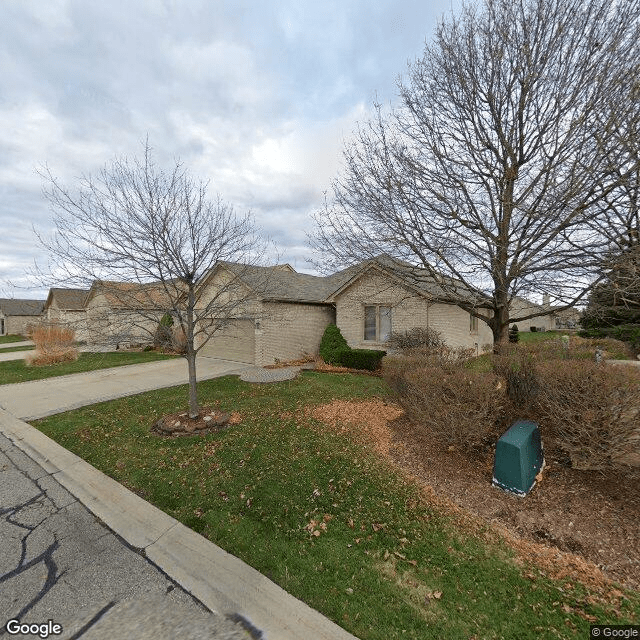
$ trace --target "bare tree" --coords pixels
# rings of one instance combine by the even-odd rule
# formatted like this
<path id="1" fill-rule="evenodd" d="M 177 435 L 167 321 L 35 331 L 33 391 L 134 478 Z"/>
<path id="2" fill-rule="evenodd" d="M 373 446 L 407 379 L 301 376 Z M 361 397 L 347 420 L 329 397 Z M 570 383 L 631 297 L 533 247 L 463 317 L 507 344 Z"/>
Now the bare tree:
<path id="1" fill-rule="evenodd" d="M 636 143 L 619 124 L 625 122 L 631 131 L 639 116 L 637 79 L 640 4 L 634 0 L 486 0 L 480 9 L 467 3 L 459 16 L 441 22 L 422 57 L 408 66 L 408 80 L 399 83 L 400 103 L 388 113 L 376 104 L 376 117 L 358 128 L 354 140 L 345 146 L 345 168 L 316 218 L 317 228 L 310 243 L 321 252 L 324 267 L 333 268 L 385 253 L 420 267 L 415 273 L 437 280 L 456 304 L 490 325 L 496 343 L 507 341 L 509 321 L 523 321 L 534 315 L 510 318 L 509 305 L 514 296 L 541 296 L 546 293 L 566 308 L 582 301 L 596 279 L 606 245 L 598 221 L 609 197 L 624 186 L 640 165 L 626 153 L 626 163 L 619 162 L 625 147 Z M 492 314 L 487 318 L 478 307 L 489 297 Z M 609 109 L 614 95 L 617 109 Z"/>
<path id="2" fill-rule="evenodd" d="M 39 275 L 59 284 L 90 288 L 90 295 L 96 299 L 90 324 L 93 340 L 100 339 L 113 343 L 151 340 L 165 314 L 169 314 L 183 335 L 189 378 L 189 415 L 193 418 L 199 414 L 196 385 L 196 356 L 211 337 L 236 316 L 248 317 L 253 311 L 251 301 L 260 288 L 260 280 L 253 276 L 251 291 L 243 283 L 243 273 L 259 263 L 267 244 L 257 236 L 251 215 L 238 216 L 219 196 L 212 201 L 207 198 L 207 184 L 193 179 L 178 161 L 167 172 L 156 165 L 147 142 L 142 159 L 115 159 L 97 174 L 82 177 L 76 190 L 65 187 L 46 169 L 42 174 L 45 180 L 44 192 L 54 212 L 55 233 L 50 238 L 37 234 L 51 261 L 45 270 L 39 269 Z M 203 286 L 215 270 L 226 264 L 232 266 L 214 289 Z"/>

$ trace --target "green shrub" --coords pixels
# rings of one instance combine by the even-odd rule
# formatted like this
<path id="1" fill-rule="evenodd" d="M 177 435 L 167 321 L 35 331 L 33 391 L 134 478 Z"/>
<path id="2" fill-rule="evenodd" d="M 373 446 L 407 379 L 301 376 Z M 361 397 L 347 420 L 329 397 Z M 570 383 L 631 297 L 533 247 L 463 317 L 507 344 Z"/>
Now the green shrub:
<path id="1" fill-rule="evenodd" d="M 326 328 L 319 347 L 319 353 L 326 363 L 335 365 L 339 364 L 338 355 L 339 352 L 349 348 L 345 339 L 342 335 L 338 327 L 334 324 L 329 324 Z"/>
<path id="2" fill-rule="evenodd" d="M 386 355 L 386 351 L 380 350 L 358 349 L 352 349 L 348 347 L 338 351 L 336 355 L 337 359 L 337 364 L 351 368 L 369 370 L 373 371 L 379 368 L 383 357 Z"/>
<path id="3" fill-rule="evenodd" d="M 585 338 L 609 338 L 628 343 L 635 353 L 640 353 L 640 325 L 634 324 L 625 324 L 612 327 L 602 327 L 586 329 L 579 331 L 578 335 Z"/>
<path id="4" fill-rule="evenodd" d="M 159 322 L 154 334 L 154 338 L 153 342 L 155 347 L 162 348 L 170 348 L 172 343 L 173 336 L 173 332 L 172 328 L 174 323 L 173 317 L 169 313 L 165 313 Z"/>
<path id="5" fill-rule="evenodd" d="M 520 342 L 519 341 L 519 331 L 518 326 L 514 324 L 509 330 L 509 342 L 514 343 Z"/>

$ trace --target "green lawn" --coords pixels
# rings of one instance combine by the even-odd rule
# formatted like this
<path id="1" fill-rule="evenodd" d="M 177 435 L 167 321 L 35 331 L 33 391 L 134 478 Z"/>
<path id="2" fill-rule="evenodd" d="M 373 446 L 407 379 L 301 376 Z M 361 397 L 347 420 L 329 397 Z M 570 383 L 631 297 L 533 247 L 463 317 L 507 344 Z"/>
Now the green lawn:
<path id="1" fill-rule="evenodd" d="M 541 342 L 558 338 L 563 335 L 572 335 L 568 332 L 558 331 L 532 332 L 526 332 L 523 331 L 519 332 L 520 342 L 527 343 L 534 343 Z"/>
<path id="2" fill-rule="evenodd" d="M 5 336 L 0 336 L 0 344 L 8 343 L 25 341 L 29 339 L 19 335 L 3 335 Z"/>
<path id="3" fill-rule="evenodd" d="M 106 353 L 81 353 L 76 361 L 44 366 L 27 366 L 23 360 L 0 362 L 0 384 L 5 384 L 28 381 L 112 367 L 162 360 L 177 357 L 154 352 L 108 352 Z"/>
<path id="4" fill-rule="evenodd" d="M 20 347 L 9 347 L 0 349 L 0 354 L 13 352 L 34 350 L 32 349 L 36 348 L 33 346 L 24 346 Z"/>
<path id="5" fill-rule="evenodd" d="M 454 517 L 437 511 L 415 484 L 343 434 L 330 431 L 303 413 L 305 407 L 341 398 L 353 399 L 387 395 L 385 383 L 377 377 L 307 372 L 295 380 L 272 385 L 250 385 L 230 376 L 200 383 L 200 402 L 242 414 L 242 423 L 215 434 L 166 440 L 150 433 L 149 428 L 160 416 L 186 408 L 187 393 L 185 385 L 95 405 L 35 422 L 37 428 L 152 503 L 247 563 L 363 640 L 414 639 L 587 638 L 589 631 L 588 615 L 607 623 L 640 621 L 640 594 L 629 592 L 614 604 L 599 604 L 582 585 L 552 581 L 534 567 L 518 565 L 507 546 L 474 537 L 458 525 Z"/>

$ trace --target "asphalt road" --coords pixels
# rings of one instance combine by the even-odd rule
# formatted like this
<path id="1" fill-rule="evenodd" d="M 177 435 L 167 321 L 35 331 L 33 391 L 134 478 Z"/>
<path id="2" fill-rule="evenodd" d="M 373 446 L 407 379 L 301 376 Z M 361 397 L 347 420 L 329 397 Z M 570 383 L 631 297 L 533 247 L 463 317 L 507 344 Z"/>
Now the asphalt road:
<path id="1" fill-rule="evenodd" d="M 0 638 L 44 638 L 40 629 L 37 634 L 10 634 L 19 624 L 6 625 L 11 620 L 18 620 L 20 625 L 41 625 L 50 622 L 46 632 L 51 638 L 96 640 L 117 638 L 125 640 L 202 639 L 246 640 L 251 637 L 241 626 L 230 620 L 212 613 L 148 560 L 108 529 L 49 474 L 0 434 Z M 54 625 L 61 625 L 61 634 L 53 634 Z"/>

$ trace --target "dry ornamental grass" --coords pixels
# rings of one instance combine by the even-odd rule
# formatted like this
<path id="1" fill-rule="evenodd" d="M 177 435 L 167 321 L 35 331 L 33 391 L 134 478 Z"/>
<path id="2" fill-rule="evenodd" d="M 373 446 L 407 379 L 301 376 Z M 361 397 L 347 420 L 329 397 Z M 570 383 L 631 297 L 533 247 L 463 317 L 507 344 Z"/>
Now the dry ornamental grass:
<path id="1" fill-rule="evenodd" d="M 35 366 L 40 366 L 73 361 L 78 359 L 78 351 L 74 345 L 74 331 L 68 328 L 53 324 L 42 324 L 33 328 L 31 332 L 32 339 L 35 344 L 35 350 L 27 356 L 26 361 L 28 365 Z"/>

